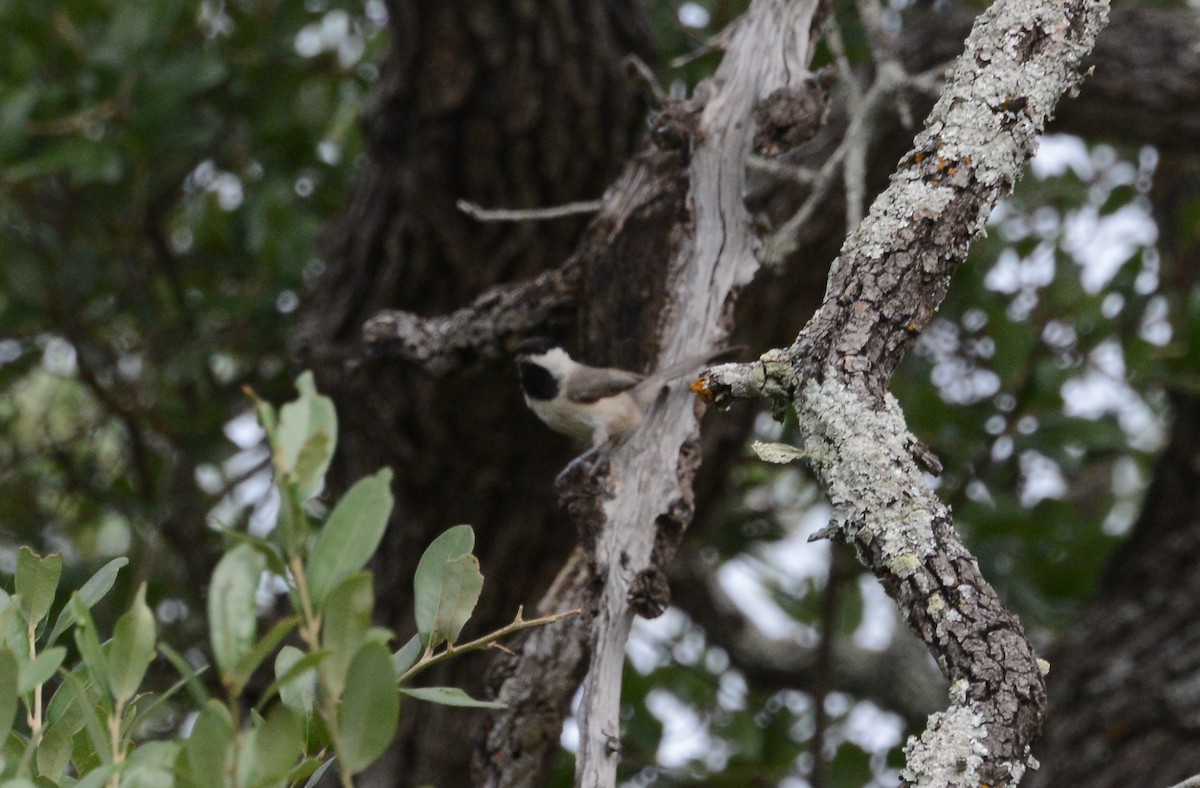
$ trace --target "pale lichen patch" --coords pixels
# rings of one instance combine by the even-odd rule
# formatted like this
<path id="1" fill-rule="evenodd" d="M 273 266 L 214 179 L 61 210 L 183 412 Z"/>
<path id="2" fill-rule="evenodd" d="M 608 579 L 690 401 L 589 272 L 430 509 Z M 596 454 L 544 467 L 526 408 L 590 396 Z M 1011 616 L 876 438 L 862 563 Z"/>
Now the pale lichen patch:
<path id="1" fill-rule="evenodd" d="M 848 388 L 832 373 L 821 384 L 809 380 L 795 403 L 805 439 L 805 447 L 822 479 L 837 514 L 836 521 L 849 537 L 859 537 L 879 545 L 890 568 L 900 577 L 912 575 L 935 548 L 932 527 L 934 515 L 944 516 L 944 507 L 927 487 L 907 448 L 913 439 L 908 432 L 898 403 L 888 394 L 880 406 L 873 405 Z"/>

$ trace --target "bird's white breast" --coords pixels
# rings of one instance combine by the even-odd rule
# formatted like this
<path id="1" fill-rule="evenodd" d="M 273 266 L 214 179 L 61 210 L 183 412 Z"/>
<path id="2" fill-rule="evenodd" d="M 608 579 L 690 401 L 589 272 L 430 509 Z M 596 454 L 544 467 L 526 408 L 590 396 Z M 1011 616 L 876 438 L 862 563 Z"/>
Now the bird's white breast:
<path id="1" fill-rule="evenodd" d="M 553 400 L 541 401 L 526 397 L 526 401 L 531 410 L 552 429 L 583 443 L 596 445 L 612 437 L 618 437 L 632 430 L 640 423 L 641 413 L 633 399 L 626 392 L 616 396 L 591 403 L 577 403 L 565 402 L 561 394 Z"/>

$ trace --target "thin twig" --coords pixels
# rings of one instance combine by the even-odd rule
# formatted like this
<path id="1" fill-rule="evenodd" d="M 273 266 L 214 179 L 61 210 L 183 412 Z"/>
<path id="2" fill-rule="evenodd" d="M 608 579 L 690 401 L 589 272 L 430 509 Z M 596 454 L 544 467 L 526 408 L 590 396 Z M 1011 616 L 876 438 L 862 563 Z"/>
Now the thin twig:
<path id="1" fill-rule="evenodd" d="M 865 161 L 874 133 L 874 124 L 880 112 L 894 93 L 911 88 L 925 92 L 935 90 L 944 77 L 945 66 L 941 65 L 915 76 L 890 72 L 882 73 L 861 98 L 841 142 L 812 178 L 813 189 L 795 214 L 767 238 L 763 244 L 762 261 L 768 265 L 781 264 L 796 248 L 799 229 L 815 214 L 831 188 L 839 167 L 843 166 L 843 180 L 846 191 L 847 209 L 847 236 L 861 222 L 863 215 L 862 205 L 865 197 Z M 772 170 L 754 164 L 756 168 L 769 172 L 783 174 L 784 169 Z"/>
<path id="2" fill-rule="evenodd" d="M 653 103 L 660 106 L 668 100 L 667 94 L 662 87 L 655 73 L 645 61 L 635 54 L 630 53 L 624 57 L 623 64 L 632 77 L 637 80 Z"/>
<path id="3" fill-rule="evenodd" d="M 847 92 L 847 102 L 851 115 L 856 114 L 863 96 L 857 77 L 847 55 L 839 26 L 835 16 L 831 14 L 825 22 L 822 28 L 823 36 L 837 67 L 839 74 Z"/>
<path id="4" fill-rule="evenodd" d="M 424 670 L 456 655 L 496 646 L 503 637 L 531 628 L 546 625 L 564 618 L 580 614 L 580 609 L 568 610 L 529 620 L 523 619 L 523 607 L 519 607 L 516 616 L 512 622 L 504 627 L 477 639 L 457 646 L 448 645 L 442 652 L 434 653 L 429 648 L 418 662 L 401 675 L 397 681 L 398 684 L 403 684 Z"/>
<path id="5" fill-rule="evenodd" d="M 812 186 L 819 181 L 819 171 L 810 168 L 790 164 L 774 159 L 752 154 L 747 160 L 748 168 L 784 179 L 791 180 L 803 186 Z"/>
<path id="6" fill-rule="evenodd" d="M 833 543 L 829 552 L 828 576 L 825 586 L 820 625 L 820 640 L 817 651 L 814 687 L 812 693 L 815 713 L 813 740 L 813 767 L 808 778 L 812 788 L 826 788 L 829 784 L 829 766 L 824 755 L 824 747 L 828 734 L 830 719 L 825 707 L 825 701 L 832 687 L 834 648 L 841 608 L 842 589 L 852 569 L 839 545 Z"/>
<path id="7" fill-rule="evenodd" d="M 883 8 L 879 0 L 856 0 L 859 16 L 867 32 L 867 37 L 873 60 L 876 66 L 877 80 L 890 80 L 896 83 L 902 83 L 908 78 L 899 56 L 895 32 L 889 28 L 885 22 Z M 896 95 L 897 110 L 904 128 L 912 128 L 914 124 L 911 106 L 904 91 L 899 91 Z"/>
<path id="8" fill-rule="evenodd" d="M 872 135 L 867 124 L 872 100 L 878 96 L 877 80 L 864 96 L 857 77 L 847 56 L 836 16 L 831 14 L 825 25 L 824 33 L 826 42 L 833 56 L 847 93 L 847 106 L 853 120 L 839 149 L 843 155 L 842 175 L 846 197 L 846 234 L 849 235 L 861 223 L 865 193 L 866 152 Z M 816 208 L 815 203 L 809 211 Z"/>
<path id="9" fill-rule="evenodd" d="M 456 203 L 457 208 L 464 213 L 481 222 L 507 222 L 540 221 L 596 212 L 600 210 L 603 204 L 601 200 L 573 202 L 545 208 L 517 209 L 488 209 L 461 198 Z"/>

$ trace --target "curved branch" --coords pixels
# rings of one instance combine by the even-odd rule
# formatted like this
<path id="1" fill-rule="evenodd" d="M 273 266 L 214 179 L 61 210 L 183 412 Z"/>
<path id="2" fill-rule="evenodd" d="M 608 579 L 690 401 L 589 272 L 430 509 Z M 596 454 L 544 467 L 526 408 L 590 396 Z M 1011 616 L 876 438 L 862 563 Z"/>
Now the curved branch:
<path id="1" fill-rule="evenodd" d="M 1095 73 L 1076 98 L 1063 104 L 1053 129 L 1169 147 L 1192 146 L 1200 131 L 1200 53 L 1194 46 L 1195 15 L 1184 10 L 1160 8 L 1123 8 L 1114 12 L 1111 26 L 1102 33 L 1085 65 L 1095 64 Z M 368 353 L 412 363 L 439 377 L 476 363 L 502 357 L 506 339 L 543 330 L 577 303 L 580 266 L 574 258 L 558 269 L 529 281 L 494 287 L 463 308 L 447 315 L 427 317 L 399 310 L 384 310 L 363 325 Z M 971 8 L 948 7 L 914 17 L 897 40 L 899 56 L 906 69 L 919 73 L 952 59 L 962 52 L 962 43 L 976 16 Z M 809 213 L 840 211 L 839 199 L 812 199 Z M 791 178 L 796 169 L 758 158 L 755 166 Z M 515 218 L 543 215 L 556 209 L 511 212 Z M 823 133 L 842 136 L 846 130 L 835 123 Z M 343 360 L 354 360 L 358 351 L 346 349 Z"/>
<path id="2" fill-rule="evenodd" d="M 847 240 L 830 273 L 826 300 L 789 350 L 771 352 L 752 365 L 723 365 L 696 382 L 695 391 L 717 401 L 751 393 L 786 398 L 796 409 L 806 455 L 838 513 L 831 535 L 855 544 L 864 563 L 876 574 L 952 681 L 950 709 L 932 717 L 922 737 L 909 741 L 903 778 L 910 784 L 958 786 L 1017 783 L 1032 762 L 1028 749 L 1043 725 L 1046 696 L 1042 669 L 1016 617 L 1003 605 L 954 531 L 948 509 L 925 484 L 901 410 L 886 390 L 896 364 L 941 303 L 950 279 L 997 202 L 1009 194 L 1059 98 L 1080 84 L 1078 68 L 1107 18 L 1106 1 L 998 0 L 976 23 L 943 93 L 887 190 L 875 201 L 866 220 Z"/>

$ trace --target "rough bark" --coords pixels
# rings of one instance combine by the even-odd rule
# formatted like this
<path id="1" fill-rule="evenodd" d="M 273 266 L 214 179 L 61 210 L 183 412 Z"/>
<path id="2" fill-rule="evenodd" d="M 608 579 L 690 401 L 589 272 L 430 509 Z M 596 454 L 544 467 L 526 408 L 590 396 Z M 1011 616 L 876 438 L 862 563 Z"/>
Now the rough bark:
<path id="1" fill-rule="evenodd" d="M 1006 610 L 953 530 L 948 510 L 926 486 L 915 458 L 927 455 L 907 432 L 901 410 L 885 389 L 897 363 L 941 302 L 950 279 L 996 203 L 1010 192 L 1059 98 L 1080 82 L 1077 70 L 1107 18 L 1106 2 L 1044 3 L 1000 0 L 976 20 L 965 49 L 915 144 L 861 226 L 851 234 L 831 269 L 825 302 L 789 349 L 769 352 L 756 364 L 719 367 L 709 372 L 698 389 L 718 402 L 737 396 L 760 396 L 792 402 L 796 410 L 806 456 L 838 512 L 827 534 L 853 543 L 952 681 L 950 709 L 933 717 L 921 738 L 909 741 L 903 779 L 909 784 L 966 786 L 1018 783 L 1030 764 L 1030 746 L 1040 731 L 1046 706 L 1042 671 L 1016 617 Z"/>
<path id="2" fill-rule="evenodd" d="M 644 124 L 644 107 L 620 63 L 630 51 L 648 55 L 639 6 L 634 0 L 545 4 L 488 0 L 442 3 L 429 0 L 395 0 L 389 3 L 391 43 L 362 122 L 369 154 L 348 212 L 327 234 L 328 272 L 312 296 L 298 344 L 339 407 L 342 429 L 334 482 L 339 487 L 385 464 L 396 469 L 394 518 L 376 562 L 377 616 L 403 633 L 412 631 L 411 584 L 417 558 L 436 534 L 461 521 L 476 525 L 478 554 L 488 582 L 472 625 L 479 631 L 501 624 L 551 580 L 574 541 L 574 533 L 556 508 L 552 480 L 570 454 L 565 442 L 542 430 L 522 404 L 512 371 L 496 361 L 437 382 L 419 369 L 384 358 L 361 358 L 360 333 L 363 323 L 384 308 L 440 315 L 460 308 L 497 283 L 530 277 L 565 260 L 578 235 L 582 219 L 537 223 L 480 224 L 456 208 L 460 198 L 486 206 L 540 206 L 596 197 L 604 191 Z M 471 754 L 463 739 L 477 713 L 425 705 L 418 714 L 406 714 L 389 768 L 407 784 L 444 784 L 452 775 L 466 775 Z M 481 657 L 452 661 L 430 681 L 484 693 Z"/>
<path id="3" fill-rule="evenodd" d="M 1200 32 L 1200 20 L 1194 12 L 1181 8 L 1122 7 L 1113 10 L 1109 26 L 1102 33 L 1083 67 L 1094 70 L 1077 97 L 1063 102 L 1050 129 L 1086 136 L 1140 144 L 1152 144 L 1165 150 L 1192 150 L 1200 136 L 1200 53 L 1194 45 Z M 907 25 L 901 39 L 901 56 L 909 69 L 922 70 L 957 57 L 974 15 L 968 7 L 950 6 L 927 13 Z"/>
<path id="4" fill-rule="evenodd" d="M 760 0 L 751 6 L 715 78 L 699 87 L 693 100 L 670 103 L 656 119 L 650 140 L 609 192 L 577 255 L 587 265 L 584 336 L 607 343 L 621 362 L 660 352 L 666 362 L 712 346 L 727 334 L 730 299 L 755 271 L 754 240 L 743 201 L 744 163 L 756 130 L 751 115 L 764 99 L 783 100 L 783 91 L 812 112 L 800 112 L 809 134 L 823 101 L 821 87 L 805 77 L 817 4 Z M 697 417 L 687 392 L 675 391 L 651 412 L 648 423 L 611 451 L 606 449 L 572 465 L 559 484 L 567 507 L 580 530 L 583 552 L 575 561 L 585 562 L 592 582 L 569 589 L 586 607 L 589 616 L 571 623 L 588 639 L 590 658 L 580 715 L 581 741 L 577 759 L 577 783 L 585 785 L 613 785 L 620 747 L 619 700 L 625 643 L 634 613 L 655 616 L 667 605 L 663 569 L 689 521 L 693 505 L 691 482 L 699 462 Z M 545 744 L 544 731 L 529 731 L 528 722 L 512 710 L 497 715 L 489 733 L 487 754 L 476 763 L 488 784 L 515 785 L 513 773 L 526 771 L 528 762 L 545 757 L 531 746 Z M 530 655 L 505 675 L 500 697 L 517 697 L 516 688 L 532 688 L 539 694 L 562 691 L 559 681 L 533 688 L 532 669 L 558 677 L 576 672 L 574 649 L 547 663 L 541 658 L 545 644 L 532 639 L 521 653 Z M 548 597 L 546 605 L 562 606 L 562 595 Z"/>
<path id="5" fill-rule="evenodd" d="M 815 130 L 819 88 L 808 79 L 807 67 L 815 42 L 816 0 L 755 0 L 733 32 L 727 53 L 712 80 L 701 84 L 686 110 L 690 115 L 683 130 L 689 150 L 685 215 L 668 227 L 667 263 L 656 335 L 665 363 L 711 348 L 727 336 L 730 300 L 757 270 L 756 243 L 744 204 L 746 159 L 765 124 L 753 120 L 766 103 L 791 102 L 798 108 L 797 136 L 803 140 Z M 620 741 L 620 691 L 626 643 L 635 613 L 653 617 L 667 605 L 664 569 L 691 517 L 694 505 L 691 483 L 698 465 L 699 422 L 687 391 L 675 390 L 651 416 L 650 422 L 621 443 L 593 474 L 604 480 L 590 528 L 594 528 L 590 553 L 601 588 L 591 629 L 591 656 L 580 709 L 580 746 L 577 754 L 576 785 L 601 787 L 615 785 Z M 627 283 L 613 280 L 618 293 L 631 293 Z"/>
<path id="6" fill-rule="evenodd" d="M 394 3 L 391 10 L 395 41 L 367 116 L 368 164 L 349 215 L 330 233 L 330 273 L 317 293 L 300 344 L 321 364 L 322 385 L 336 389 L 344 420 L 341 478 L 350 479 L 385 463 L 398 467 L 398 512 L 380 577 L 381 611 L 391 621 L 408 627 L 409 581 L 416 557 L 432 535 L 457 521 L 476 523 L 488 582 L 480 625 L 511 615 L 513 606 L 546 585 L 575 535 L 558 515 L 549 481 L 570 455 L 565 445 L 530 419 L 498 359 L 505 337 L 491 338 L 483 353 L 470 344 L 436 356 L 438 382 L 391 358 L 363 361 L 356 331 L 379 308 L 438 316 L 461 308 L 488 287 L 526 277 L 565 258 L 581 221 L 480 226 L 453 209 L 460 197 L 488 206 L 550 205 L 599 195 L 641 121 L 631 89 L 614 64 L 625 50 L 644 48 L 630 3 L 562 4 L 552 12 L 504 3 L 473 2 L 452 11 L 424 2 Z M 789 276 L 763 275 L 739 303 L 740 340 L 758 348 L 792 336 L 817 304 L 825 281 L 819 261 L 833 258 L 842 227 L 841 208 L 835 198 L 806 229 Z M 1183 97 L 1156 121 L 1138 111 L 1136 122 L 1113 125 L 1101 114 L 1072 126 L 1069 103 L 1060 113 L 1069 128 L 1127 139 L 1176 138 L 1189 116 L 1200 117 L 1188 88 L 1196 53 L 1174 33 L 1187 29 L 1182 12 L 1139 16 L 1136 37 L 1161 44 L 1136 48 L 1147 57 L 1143 84 L 1127 96 L 1134 106 L 1156 86 L 1186 76 L 1168 95 Z M 421 718 L 437 743 L 421 742 L 419 732 L 406 731 L 397 763 L 434 782 L 462 772 L 462 711 L 449 718 Z M 605 347 L 614 321 L 598 295 L 578 323 L 587 360 L 642 366 L 654 350 L 638 331 L 620 331 L 621 343 Z M 707 463 L 696 480 L 699 527 L 708 527 L 730 463 Z M 721 419 L 708 437 L 719 458 L 734 456 L 751 420 L 743 413 Z M 941 21 L 953 22 L 957 11 L 944 9 L 905 33 L 906 39 L 929 32 L 959 47 L 962 35 Z M 562 702 L 554 699 L 537 726 L 549 744 L 557 740 Z M 478 686 L 479 667 L 465 664 L 455 675 L 437 678 L 471 688 Z M 577 632 L 542 642 L 546 655 L 578 646 Z M 554 69 L 578 55 L 581 64 L 566 70 L 565 84 L 529 72 Z M 455 753 L 444 753 L 437 727 L 454 738 Z M 571 687 L 578 675 L 568 672 L 544 679 Z M 547 315 L 552 327 L 566 321 L 566 306 Z M 1083 91 L 1083 102 L 1106 76 L 1103 69 Z M 585 575 L 568 575 L 566 584 L 586 585 Z M 884 152 L 871 160 L 895 161 L 900 152 Z M 597 295 L 607 285 L 598 277 L 589 279 Z M 531 45 L 536 30 L 545 49 Z M 590 268 L 604 275 L 603 259 Z"/>

